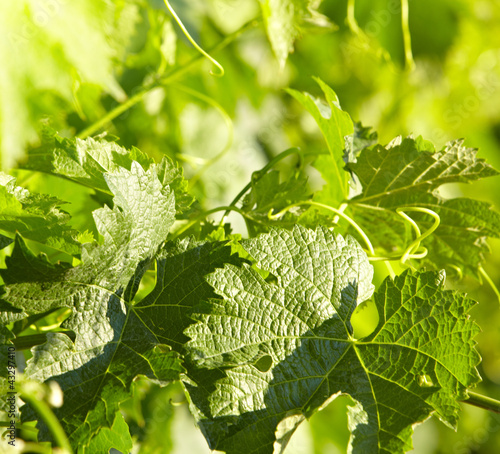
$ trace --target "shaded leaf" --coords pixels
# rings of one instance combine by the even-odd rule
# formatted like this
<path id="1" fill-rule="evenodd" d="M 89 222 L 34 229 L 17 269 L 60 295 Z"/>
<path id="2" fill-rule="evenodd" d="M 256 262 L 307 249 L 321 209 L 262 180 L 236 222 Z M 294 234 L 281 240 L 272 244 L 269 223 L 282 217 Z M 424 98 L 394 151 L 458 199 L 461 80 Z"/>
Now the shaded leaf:
<path id="1" fill-rule="evenodd" d="M 355 405 L 349 409 L 350 447 L 354 453 L 403 453 L 411 448 L 412 425 L 423 421 L 433 412 L 450 425 L 455 426 L 459 410 L 458 400 L 466 397 L 466 389 L 480 380 L 475 367 L 480 361 L 472 340 L 478 329 L 466 313 L 475 303 L 459 293 L 443 290 L 444 274 L 432 272 L 413 274 L 406 272 L 394 280 L 386 279 L 375 295 L 375 303 L 381 320 L 372 334 L 362 339 L 353 339 L 350 318 L 355 307 L 372 295 L 372 269 L 363 251 L 353 238 L 336 236 L 322 227 L 312 231 L 299 226 L 292 231 L 274 230 L 242 244 L 256 260 L 256 265 L 274 275 L 276 283 L 265 282 L 250 266 L 237 267 L 229 265 L 207 277 L 220 298 L 211 300 L 210 307 L 195 316 L 200 322 L 185 331 L 192 339 L 187 345 L 197 365 L 209 368 L 227 367 L 226 377 L 219 380 L 204 409 L 198 413 L 199 423 L 211 448 L 231 453 L 246 452 L 265 453 L 282 452 L 297 425 L 343 392 L 355 399 Z"/>

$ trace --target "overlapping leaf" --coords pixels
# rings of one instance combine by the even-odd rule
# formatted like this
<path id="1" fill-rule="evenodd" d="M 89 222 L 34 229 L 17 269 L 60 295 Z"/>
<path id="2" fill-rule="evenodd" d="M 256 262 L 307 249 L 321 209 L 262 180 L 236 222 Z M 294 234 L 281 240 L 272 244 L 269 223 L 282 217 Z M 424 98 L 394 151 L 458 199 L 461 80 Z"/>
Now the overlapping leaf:
<path id="1" fill-rule="evenodd" d="M 274 275 L 275 283 L 266 281 L 249 266 L 237 267 L 229 265 L 207 277 L 221 299 L 215 299 L 195 317 L 200 321 L 185 331 L 192 339 L 187 345 L 198 365 L 210 368 L 228 367 L 226 377 L 219 380 L 198 415 L 200 425 L 212 448 L 230 453 L 251 452 L 259 454 L 281 452 L 298 424 L 341 393 L 348 393 L 357 404 L 349 410 L 352 453 L 403 453 L 411 448 L 412 425 L 424 421 L 433 410 L 447 423 L 455 426 L 459 407 L 456 400 L 465 397 L 466 388 L 475 384 L 479 378 L 475 369 L 479 359 L 472 340 L 478 329 L 466 314 L 474 303 L 463 296 L 443 289 L 443 274 L 432 272 L 417 274 L 405 273 L 394 280 L 387 279 L 375 295 L 375 301 L 380 317 L 379 325 L 369 337 L 357 340 L 353 338 L 350 317 L 357 305 L 371 296 L 373 289 L 371 284 L 372 270 L 362 249 L 350 236 L 344 239 L 323 228 L 312 231 L 298 226 L 292 232 L 277 229 L 245 242 L 244 247 L 257 261 L 256 265 Z M 194 398 L 193 404 L 201 407 Z"/>
<path id="2" fill-rule="evenodd" d="M 440 227 L 422 244 L 430 251 L 422 264 L 437 269 L 457 266 L 465 273 L 475 276 L 488 248 L 485 241 L 487 237 L 498 237 L 500 233 L 500 215 L 486 203 L 466 198 L 444 199 L 436 191 L 442 184 L 470 182 L 499 173 L 483 160 L 476 157 L 476 150 L 464 147 L 462 141 L 452 142 L 439 151 L 435 151 L 433 145 L 421 139 L 408 138 L 403 140 L 397 140 L 385 147 L 379 145 L 364 149 L 355 162 L 348 163 L 347 168 L 356 174 L 363 189 L 361 193 L 349 201 L 353 216 L 365 231 L 374 244 L 388 250 L 405 248 L 413 238 L 409 229 L 405 228 L 404 221 L 395 211 L 398 207 L 422 207 L 434 211 L 440 218 Z M 429 215 L 407 211 L 409 215 L 417 221 L 423 231 L 431 227 L 433 220 Z"/>
<path id="3" fill-rule="evenodd" d="M 63 202 L 56 198 L 46 195 L 31 193 L 27 190 L 16 185 L 16 179 L 0 172 L 0 229 L 13 235 L 17 232 L 26 238 L 44 244 L 58 250 L 63 251 L 71 255 L 78 255 L 80 251 L 80 245 L 76 239 L 77 232 L 68 226 L 69 215 L 58 208 Z M 8 241 L 3 235 L 0 239 L 0 247 Z"/>
<path id="4" fill-rule="evenodd" d="M 175 204 L 173 192 L 159 181 L 154 165 L 146 173 L 139 164 L 132 162 L 130 171 L 121 168 L 105 176 L 107 184 L 114 195 L 114 209 L 105 207 L 93 212 L 99 231 L 104 238 L 103 244 L 84 245 L 82 256 L 83 265 L 72 268 L 60 265 L 52 265 L 41 257 L 34 257 L 18 236 L 13 255 L 7 259 L 7 270 L 1 270 L 6 286 L 2 300 L 27 314 L 42 313 L 57 307 L 70 307 L 73 313 L 63 326 L 77 334 L 74 344 L 66 334 L 56 333 L 48 334 L 46 343 L 33 349 L 33 359 L 29 361 L 25 373 L 36 380 L 57 380 L 64 392 L 65 404 L 56 412 L 74 446 L 85 446 L 101 427 L 112 427 L 119 403 L 127 397 L 131 381 L 139 373 L 162 381 L 176 378 L 183 369 L 179 362 L 178 354 L 162 346 L 154 330 L 144 324 L 130 303 L 143 274 L 165 239 L 174 220 Z M 23 417 L 28 420 L 36 415 L 25 409 Z M 49 435 L 42 426 L 41 438 L 46 439 Z"/>
<path id="5" fill-rule="evenodd" d="M 146 171 L 155 161 L 137 148 L 127 150 L 114 142 L 110 142 L 101 138 L 95 139 L 91 138 L 70 140 L 61 138 L 48 131 L 45 145 L 29 152 L 29 160 L 22 164 L 24 168 L 45 172 L 60 176 L 97 190 L 104 194 L 111 195 L 113 194 L 104 177 L 107 172 L 113 172 L 122 167 L 130 170 L 132 163 L 137 161 Z M 187 182 L 184 178 L 182 168 L 172 162 L 166 155 L 156 169 L 156 173 L 163 185 L 169 185 L 175 194 L 176 202 L 176 211 L 180 213 L 186 210 L 193 203 L 193 198 L 187 194 Z"/>

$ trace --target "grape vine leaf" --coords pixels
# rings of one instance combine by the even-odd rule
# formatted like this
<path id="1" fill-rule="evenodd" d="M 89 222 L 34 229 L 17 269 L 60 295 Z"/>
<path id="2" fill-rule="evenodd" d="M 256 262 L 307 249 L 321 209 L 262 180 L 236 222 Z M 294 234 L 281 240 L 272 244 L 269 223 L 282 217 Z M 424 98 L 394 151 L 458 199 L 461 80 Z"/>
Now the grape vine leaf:
<path id="1" fill-rule="evenodd" d="M 166 238 L 175 218 L 175 203 L 173 191 L 158 180 L 156 165 L 145 171 L 138 163 L 132 162 L 130 170 L 122 168 L 105 175 L 105 181 L 114 195 L 114 209 L 104 207 L 93 212 L 99 233 L 103 236 L 103 244 L 83 244 L 82 249 L 82 265 L 70 268 L 62 265 L 52 265 L 41 256 L 33 255 L 18 235 L 12 256 L 6 259 L 7 270 L 0 270 L 6 285 L 0 303 L 9 304 L 29 315 L 44 312 L 57 307 L 70 307 L 73 313 L 61 326 L 74 332 L 76 336 L 74 344 L 65 333 L 49 333 L 45 344 L 35 347 L 25 370 L 27 377 L 40 381 L 57 380 L 64 393 L 65 404 L 55 411 L 72 444 L 76 447 L 86 446 L 102 427 L 113 427 L 119 403 L 127 398 L 132 381 L 139 373 L 161 382 L 177 378 L 183 370 L 178 354 L 160 342 L 155 332 L 143 322 L 131 303 L 143 275 Z M 24 420 L 37 419 L 31 408 L 23 408 L 22 415 Z M 40 440 L 51 439 L 47 430 L 40 421 Z"/>
<path id="2" fill-rule="evenodd" d="M 108 172 L 112 172 L 122 167 L 130 170 L 133 162 L 138 162 L 146 171 L 154 164 L 154 160 L 146 154 L 134 147 L 128 150 L 113 142 L 107 141 L 103 137 L 71 140 L 59 137 L 50 131 L 45 130 L 45 144 L 29 152 L 28 160 L 21 164 L 23 168 L 44 172 L 66 178 L 99 191 L 105 195 L 112 196 L 112 192 L 108 186 L 104 176 Z M 169 185 L 175 194 L 177 214 L 187 210 L 194 200 L 187 192 L 188 183 L 183 176 L 183 171 L 179 164 L 175 164 L 165 155 L 157 168 L 156 173 L 163 185 Z"/>
<path id="3" fill-rule="evenodd" d="M 323 189 L 315 195 L 315 200 L 333 206 L 338 206 L 349 196 L 349 174 L 344 171 L 345 164 L 343 158 L 345 146 L 345 137 L 353 134 L 354 126 L 349 114 L 340 108 L 338 97 L 332 89 L 318 78 L 314 78 L 320 86 L 326 98 L 326 104 L 321 100 L 309 94 L 290 89 L 286 90 L 306 108 L 316 121 L 324 137 L 329 151 L 329 155 L 321 155 L 317 158 L 315 166 L 321 173 L 326 183 Z"/>
<path id="4" fill-rule="evenodd" d="M 327 17 L 320 14 L 317 10 L 322 0 L 260 0 L 262 10 L 268 37 L 275 55 L 281 66 L 284 66 L 288 56 L 294 50 L 293 43 L 300 34 L 302 24 L 306 21 L 322 27 L 332 27 Z"/>
<path id="5" fill-rule="evenodd" d="M 419 264 L 432 269 L 449 269 L 457 266 L 465 274 L 478 277 L 478 268 L 484 259 L 484 253 L 490 251 L 486 242 L 487 237 L 500 237 L 500 214 L 492 210 L 488 203 L 466 198 L 444 199 L 436 190 L 445 183 L 467 183 L 487 177 L 498 175 L 497 171 L 483 160 L 476 157 L 477 150 L 465 147 L 462 140 L 451 142 L 439 151 L 435 151 L 434 146 L 420 137 L 416 139 L 410 137 L 403 140 L 399 138 L 385 147 L 380 145 L 362 150 L 356 161 L 347 164 L 347 169 L 356 174 L 362 187 L 362 192 L 349 200 L 352 215 L 375 245 L 390 251 L 395 249 L 404 250 L 413 240 L 403 218 L 396 213 L 396 208 L 419 207 L 430 209 L 440 216 L 440 225 L 434 233 L 421 243 L 428 249 L 428 254 Z M 434 220 L 427 214 L 407 211 L 424 232 L 432 226 Z"/>
<path id="6" fill-rule="evenodd" d="M 249 266 L 235 267 L 230 264 L 206 277 L 220 298 L 211 300 L 193 316 L 199 321 L 185 331 L 191 339 L 187 347 L 198 367 L 226 368 L 226 377 L 219 379 L 203 410 L 198 411 L 198 422 L 211 448 L 231 453 L 250 452 L 261 454 L 282 452 L 298 424 L 342 393 L 349 394 L 356 404 L 349 409 L 350 447 L 353 453 L 403 453 L 411 448 L 412 425 L 423 421 L 433 412 L 446 423 L 455 427 L 459 411 L 457 400 L 466 398 L 466 389 L 480 380 L 475 367 L 479 361 L 473 338 L 479 330 L 466 313 L 475 303 L 459 293 L 443 290 L 444 274 L 439 272 L 414 273 L 406 272 L 392 280 L 386 279 L 374 296 L 380 320 L 374 332 L 363 339 L 354 339 L 350 318 L 357 305 L 372 295 L 372 268 L 359 244 L 351 237 L 335 236 L 323 226 L 312 231 L 298 225 L 291 231 L 278 229 L 243 242 L 243 246 L 256 260 L 256 266 L 272 274 L 276 282 L 268 282 Z"/>
<path id="7" fill-rule="evenodd" d="M 0 229 L 13 235 L 17 232 L 26 238 L 46 245 L 74 256 L 80 255 L 80 244 L 77 240 L 77 232 L 68 225 L 70 216 L 59 208 L 64 202 L 54 197 L 41 194 L 31 193 L 26 189 L 16 185 L 16 178 L 0 172 Z"/>

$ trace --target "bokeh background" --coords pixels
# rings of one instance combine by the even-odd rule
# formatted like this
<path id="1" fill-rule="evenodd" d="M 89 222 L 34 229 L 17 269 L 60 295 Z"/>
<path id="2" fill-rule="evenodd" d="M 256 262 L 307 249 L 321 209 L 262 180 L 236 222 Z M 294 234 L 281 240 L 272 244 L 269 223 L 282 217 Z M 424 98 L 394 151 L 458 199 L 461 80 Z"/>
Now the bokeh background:
<path id="1" fill-rule="evenodd" d="M 89 191 L 70 182 L 22 170 L 25 151 L 40 144 L 44 124 L 69 137 L 107 132 L 127 147 L 135 146 L 159 159 L 164 153 L 183 163 L 186 175 L 193 178 L 191 189 L 206 209 L 229 203 L 249 179 L 274 156 L 293 145 L 309 151 L 326 147 L 314 120 L 284 89 L 288 87 L 321 95 L 313 76 L 319 77 L 335 90 L 342 106 L 357 121 L 376 129 L 383 144 L 400 135 L 421 135 L 440 147 L 450 140 L 462 137 L 496 168 L 500 170 L 500 2 L 496 0 L 305 0 L 292 2 L 300 13 L 287 38 L 280 35 L 280 17 L 262 19 L 264 0 L 179 0 L 170 2 L 194 40 L 210 52 L 225 69 L 223 78 L 209 74 L 219 71 L 192 46 L 161 0 L 3 0 L 0 4 L 0 148 L 1 168 L 17 176 L 18 184 L 37 192 L 49 192 L 71 203 L 65 206 L 76 229 L 96 232 L 90 213 L 100 205 L 89 198 Z M 135 383 L 134 398 L 122 405 L 140 453 L 209 453 L 209 449 L 191 419 L 178 384 L 163 389 L 146 381 Z M 465 405 L 457 433 L 446 427 L 435 418 L 416 428 L 413 453 L 500 453 L 500 416 Z M 480 391 L 500 400 L 500 302 L 489 284 L 450 276 L 450 282 L 480 302 L 472 312 L 483 331 L 476 339 L 482 358 Z M 343 396 L 300 427 L 286 453 L 331 454 L 345 452 L 349 436 L 345 408 L 351 401 Z M 444 188 L 444 195 L 461 194 L 490 202 L 500 210 L 500 177 L 493 178 L 470 185 L 455 185 Z M 500 242 L 494 240 L 484 269 L 500 288 Z M 311 188 L 321 187 L 321 178 L 311 170 Z M 245 235 L 245 228 L 234 219 L 235 230 Z M 408 12 L 408 27 L 401 21 Z M 280 169 L 286 174 L 288 161 Z"/>

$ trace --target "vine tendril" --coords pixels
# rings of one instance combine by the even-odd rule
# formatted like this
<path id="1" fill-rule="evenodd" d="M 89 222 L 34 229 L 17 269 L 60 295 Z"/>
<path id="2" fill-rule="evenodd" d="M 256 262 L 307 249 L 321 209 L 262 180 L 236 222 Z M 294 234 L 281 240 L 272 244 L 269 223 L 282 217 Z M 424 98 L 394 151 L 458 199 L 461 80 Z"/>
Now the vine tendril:
<path id="1" fill-rule="evenodd" d="M 224 74 L 224 69 L 221 64 L 200 47 L 191 36 L 187 30 L 183 23 L 170 4 L 168 0 L 163 0 L 168 10 L 186 37 L 193 46 L 204 56 L 211 61 L 213 65 L 217 67 L 218 71 L 217 74 L 210 70 L 210 74 L 221 78 Z"/>
<path id="2" fill-rule="evenodd" d="M 397 207 L 396 212 L 412 226 L 416 234 L 416 238 L 407 248 L 400 259 L 400 264 L 404 267 L 408 258 L 423 258 L 427 253 L 427 249 L 423 248 L 425 250 L 417 254 L 417 252 L 423 239 L 427 238 L 429 236 L 436 230 L 440 223 L 440 216 L 435 212 L 429 209 L 421 207 Z M 418 226 L 414 220 L 405 213 L 405 211 L 410 211 L 424 213 L 430 215 L 435 220 L 432 226 L 422 234 Z"/>
<path id="3" fill-rule="evenodd" d="M 268 218 L 271 219 L 275 219 L 280 217 L 292 208 L 296 206 L 305 205 L 317 206 L 318 207 L 334 212 L 337 216 L 341 217 L 349 223 L 360 235 L 363 239 L 369 251 L 370 255 L 374 256 L 375 254 L 372 244 L 365 232 L 362 229 L 356 222 L 342 211 L 338 209 L 332 207 L 318 202 L 310 201 L 302 201 L 290 205 L 273 215 L 269 211 Z"/>
<path id="4" fill-rule="evenodd" d="M 500 304 L 500 292 L 499 290 L 491 278 L 484 269 L 481 265 L 480 266 L 479 264 L 478 269 L 481 275 L 486 281 L 490 286 L 494 292 Z"/>
<path id="5" fill-rule="evenodd" d="M 411 44 L 411 35 L 409 27 L 409 9 L 408 0 L 401 0 L 401 21 L 403 36 L 405 59 L 405 64 L 408 71 L 412 71 L 415 67 L 415 62 L 413 56 Z"/>
<path id="6" fill-rule="evenodd" d="M 303 163 L 303 156 L 302 151 L 298 148 L 291 148 L 286 150 L 279 154 L 271 160 L 260 170 L 253 174 L 257 176 L 251 180 L 235 197 L 230 204 L 229 207 L 235 207 L 237 202 L 242 198 L 249 189 L 251 189 L 253 183 L 261 178 L 273 167 L 280 161 L 293 154 L 297 154 L 299 156 L 300 162 L 299 166 L 301 167 Z M 225 219 L 231 210 L 232 209 L 227 209 L 224 213 L 221 219 L 220 223 L 221 227 L 224 223 Z"/>

